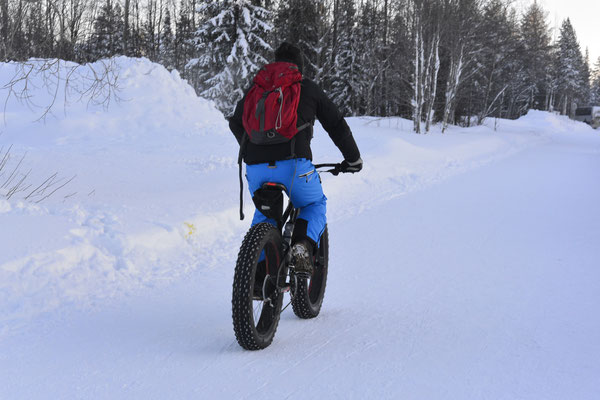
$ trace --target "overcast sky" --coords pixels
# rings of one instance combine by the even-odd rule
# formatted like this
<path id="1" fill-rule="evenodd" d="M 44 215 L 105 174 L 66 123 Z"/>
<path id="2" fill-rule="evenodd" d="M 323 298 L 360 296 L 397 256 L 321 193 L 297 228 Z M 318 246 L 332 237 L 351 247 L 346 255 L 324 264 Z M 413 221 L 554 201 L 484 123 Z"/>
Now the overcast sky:
<path id="1" fill-rule="evenodd" d="M 600 56 L 600 0 L 537 0 L 549 14 L 548 18 L 552 28 L 556 25 L 559 29 L 562 21 L 568 17 L 571 21 L 576 33 L 583 53 L 585 52 L 586 46 L 590 50 L 590 62 L 593 66 Z M 531 4 L 534 0 L 522 0 L 522 3 L 526 6 Z"/>

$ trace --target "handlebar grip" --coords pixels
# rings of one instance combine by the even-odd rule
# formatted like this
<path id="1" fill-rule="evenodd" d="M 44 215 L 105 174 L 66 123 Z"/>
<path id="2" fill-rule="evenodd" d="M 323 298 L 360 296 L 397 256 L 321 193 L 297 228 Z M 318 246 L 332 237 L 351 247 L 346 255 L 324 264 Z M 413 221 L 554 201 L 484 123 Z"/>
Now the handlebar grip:
<path id="1" fill-rule="evenodd" d="M 317 164 L 313 166 L 317 169 L 322 168 L 332 167 L 332 169 L 327 169 L 329 170 L 321 171 L 324 172 L 330 173 L 335 176 L 336 176 L 345 171 L 342 171 L 342 164 L 340 163 L 328 163 L 324 164 Z"/>

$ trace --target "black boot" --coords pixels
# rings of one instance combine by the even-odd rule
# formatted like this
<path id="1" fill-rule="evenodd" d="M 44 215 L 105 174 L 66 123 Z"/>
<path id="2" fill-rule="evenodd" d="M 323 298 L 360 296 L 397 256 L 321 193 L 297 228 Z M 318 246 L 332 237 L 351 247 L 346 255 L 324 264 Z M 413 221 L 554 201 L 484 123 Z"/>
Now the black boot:
<path id="1" fill-rule="evenodd" d="M 292 255 L 292 262 L 291 264 L 297 276 L 298 275 L 308 277 L 313 274 L 313 251 L 312 244 L 305 240 L 301 240 L 294 244 L 291 249 Z"/>

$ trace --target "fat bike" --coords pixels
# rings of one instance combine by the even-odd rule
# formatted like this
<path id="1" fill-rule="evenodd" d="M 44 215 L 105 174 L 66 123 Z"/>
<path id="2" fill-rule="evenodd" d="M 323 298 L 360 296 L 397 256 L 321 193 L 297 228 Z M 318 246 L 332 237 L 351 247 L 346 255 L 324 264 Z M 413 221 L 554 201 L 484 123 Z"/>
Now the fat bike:
<path id="1" fill-rule="evenodd" d="M 287 208 L 283 209 L 283 194 L 288 192 L 283 184 L 276 182 L 266 182 L 261 187 L 255 201 L 257 208 L 269 211 L 270 216 L 277 222 L 277 226 L 267 223 L 260 223 L 250 228 L 243 240 L 237 259 L 233 283 L 232 304 L 233 325 L 236 338 L 240 346 L 248 350 L 264 349 L 272 343 L 281 314 L 291 303 L 294 314 L 303 319 L 315 318 L 320 312 L 324 296 L 328 271 L 328 231 L 326 227 L 320 239 L 316 253 L 313 257 L 313 273 L 309 276 L 302 274 L 296 274 L 291 263 L 292 233 L 300 210 L 294 207 L 288 198 Z M 337 176 L 341 171 L 341 164 L 317 164 L 314 169 L 319 173 L 331 173 Z M 284 297 L 287 292 L 291 297 L 284 307 Z"/>

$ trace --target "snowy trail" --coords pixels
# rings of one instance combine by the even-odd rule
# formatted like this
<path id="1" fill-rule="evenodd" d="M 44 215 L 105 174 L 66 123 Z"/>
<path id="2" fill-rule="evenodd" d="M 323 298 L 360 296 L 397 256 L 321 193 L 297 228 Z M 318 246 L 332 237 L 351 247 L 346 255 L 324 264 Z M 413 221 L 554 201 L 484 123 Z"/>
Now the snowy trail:
<path id="1" fill-rule="evenodd" d="M 194 270 L 186 279 L 159 289 L 149 287 L 124 299 L 81 311 L 66 307 L 37 319 L 29 329 L 0 343 L 0 385 L 3 398 L 254 398 L 268 394 L 283 398 L 354 398 L 461 399 L 469 398 L 594 399 L 600 391 L 600 322 L 596 316 L 600 296 L 600 211 L 600 143 L 596 137 L 558 136 L 550 142 L 445 180 L 421 191 L 412 192 L 331 225 L 331 269 L 323 311 L 316 320 L 299 321 L 286 309 L 272 346 L 262 352 L 245 352 L 236 345 L 231 326 L 230 293 L 236 247 L 223 257 L 224 267 Z"/>

